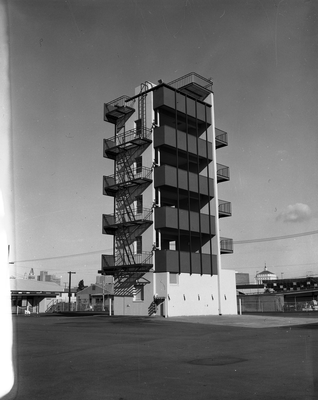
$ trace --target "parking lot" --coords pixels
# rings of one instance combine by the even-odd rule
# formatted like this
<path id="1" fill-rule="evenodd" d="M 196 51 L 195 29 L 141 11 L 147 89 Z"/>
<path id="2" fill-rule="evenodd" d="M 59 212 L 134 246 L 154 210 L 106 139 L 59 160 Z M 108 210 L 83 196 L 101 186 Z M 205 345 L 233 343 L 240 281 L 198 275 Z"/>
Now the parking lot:
<path id="1" fill-rule="evenodd" d="M 246 316 L 186 317 L 169 319 L 142 317 L 111 317 L 99 315 L 84 316 L 40 315 L 14 316 L 15 358 L 16 382 L 14 388 L 4 400 L 21 399 L 55 400 L 60 399 L 130 400 L 227 399 L 318 399 L 318 319 L 316 315 L 298 317 Z"/>

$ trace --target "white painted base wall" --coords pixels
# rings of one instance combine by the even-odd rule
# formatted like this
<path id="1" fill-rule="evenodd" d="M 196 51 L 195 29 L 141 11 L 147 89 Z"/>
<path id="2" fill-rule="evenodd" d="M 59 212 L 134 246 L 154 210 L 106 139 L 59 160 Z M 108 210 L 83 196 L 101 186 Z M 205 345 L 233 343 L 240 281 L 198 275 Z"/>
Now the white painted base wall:
<path id="1" fill-rule="evenodd" d="M 145 286 L 145 292 L 144 301 L 133 301 L 132 297 L 114 297 L 114 315 L 132 315 L 147 316 L 149 308 L 153 300 L 153 296 L 164 297 L 165 301 L 158 307 L 157 314 L 166 317 L 172 316 L 203 315 L 219 315 L 218 276 L 213 276 L 192 274 L 194 275 L 184 274 L 178 275 L 178 284 L 170 284 L 169 273 L 160 273 L 154 274 L 150 273 L 146 276 L 150 283 Z M 237 314 L 236 286 L 235 272 L 231 270 L 223 270 L 221 278 L 221 315 L 233 315 Z M 155 285 L 155 292 L 152 290 Z"/>
<path id="2" fill-rule="evenodd" d="M 218 280 L 217 276 L 180 274 L 178 284 L 169 284 L 169 273 L 164 273 L 156 274 L 157 288 L 157 292 L 158 296 L 166 297 L 162 312 L 164 313 L 166 317 L 172 316 L 201 315 L 229 315 L 237 314 L 236 287 L 235 276 L 235 272 L 231 270 L 223 270 L 221 278 L 221 307 L 219 310 Z"/>

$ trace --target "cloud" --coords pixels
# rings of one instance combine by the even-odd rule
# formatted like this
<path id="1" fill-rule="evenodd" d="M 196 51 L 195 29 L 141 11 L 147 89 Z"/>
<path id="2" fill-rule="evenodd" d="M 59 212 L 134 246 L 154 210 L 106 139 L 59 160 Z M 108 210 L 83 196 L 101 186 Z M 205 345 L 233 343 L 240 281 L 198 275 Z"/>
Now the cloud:
<path id="1" fill-rule="evenodd" d="M 279 220 L 285 222 L 289 222 L 296 223 L 305 221 L 310 219 L 311 217 L 311 210 L 309 206 L 305 204 L 301 203 L 297 203 L 293 205 L 289 205 L 286 210 L 281 212 L 276 218 L 277 222 Z"/>

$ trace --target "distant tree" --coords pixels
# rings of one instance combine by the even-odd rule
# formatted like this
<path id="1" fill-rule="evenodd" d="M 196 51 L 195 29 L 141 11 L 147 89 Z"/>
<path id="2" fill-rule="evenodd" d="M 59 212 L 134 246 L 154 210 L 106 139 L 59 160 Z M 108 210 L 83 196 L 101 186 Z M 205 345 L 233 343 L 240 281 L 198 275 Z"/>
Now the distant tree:
<path id="1" fill-rule="evenodd" d="M 84 280 L 80 280 L 78 284 L 78 288 L 77 291 L 80 291 L 86 288 L 86 286 L 84 284 Z"/>

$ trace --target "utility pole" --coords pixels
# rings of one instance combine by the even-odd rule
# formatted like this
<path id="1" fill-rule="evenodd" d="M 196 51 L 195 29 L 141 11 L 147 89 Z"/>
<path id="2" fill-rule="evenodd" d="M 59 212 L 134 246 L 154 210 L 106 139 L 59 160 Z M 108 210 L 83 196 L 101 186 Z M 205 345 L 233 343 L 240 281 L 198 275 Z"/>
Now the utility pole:
<path id="1" fill-rule="evenodd" d="M 71 294 L 71 274 L 76 274 L 76 272 L 69 271 L 68 273 L 69 275 L 69 289 L 68 293 L 69 301 L 69 310 L 70 312 Z"/>
<path id="2" fill-rule="evenodd" d="M 102 302 L 103 300 L 102 309 L 103 313 L 105 310 L 105 282 L 103 278 L 102 289 L 103 287 L 103 297 Z"/>

